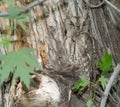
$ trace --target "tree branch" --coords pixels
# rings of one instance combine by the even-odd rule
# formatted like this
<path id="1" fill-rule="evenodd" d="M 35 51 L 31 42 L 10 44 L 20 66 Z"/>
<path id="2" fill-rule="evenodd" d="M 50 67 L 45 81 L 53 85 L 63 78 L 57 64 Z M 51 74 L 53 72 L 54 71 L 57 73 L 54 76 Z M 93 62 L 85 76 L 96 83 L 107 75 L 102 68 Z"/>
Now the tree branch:
<path id="1" fill-rule="evenodd" d="M 29 10 L 35 6 L 39 5 L 40 4 L 41 4 L 47 0 L 37 0 L 31 3 L 27 6 L 20 10 L 19 14 L 23 13 Z M 5 12 L 0 12 L 0 17 L 9 16 L 9 13 Z"/>
<path id="2" fill-rule="evenodd" d="M 86 1 L 87 2 L 83 1 L 87 4 L 88 7 L 92 9 L 101 7 L 102 5 L 107 4 L 110 8 L 115 10 L 120 13 L 120 11 L 117 7 L 107 0 L 103 0 L 100 4 L 96 5 L 90 4 L 90 3 Z"/>
<path id="3" fill-rule="evenodd" d="M 118 64 L 117 67 L 115 67 L 114 71 L 110 79 L 111 80 L 109 80 L 103 95 L 103 98 L 102 98 L 100 107 L 105 107 L 105 106 L 107 99 L 109 93 L 114 81 L 119 74 L 120 72 L 120 64 Z"/>
<path id="4" fill-rule="evenodd" d="M 120 9 L 117 8 L 117 7 L 107 0 L 104 0 L 105 2 L 110 8 L 116 10 L 120 15 Z"/>
<path id="5" fill-rule="evenodd" d="M 88 2 L 89 1 L 84 1 L 87 5 L 88 7 L 92 9 L 101 7 L 101 6 L 105 4 L 105 0 L 104 0 L 99 4 L 95 5 Z"/>

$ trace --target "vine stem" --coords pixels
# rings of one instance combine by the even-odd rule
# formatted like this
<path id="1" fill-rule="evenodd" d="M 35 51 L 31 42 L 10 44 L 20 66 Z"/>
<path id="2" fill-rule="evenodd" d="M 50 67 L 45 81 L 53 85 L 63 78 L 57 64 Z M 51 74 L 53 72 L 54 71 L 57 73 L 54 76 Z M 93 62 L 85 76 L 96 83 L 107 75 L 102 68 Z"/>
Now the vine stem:
<path id="1" fill-rule="evenodd" d="M 103 98 L 102 98 L 100 107 L 105 107 L 108 96 L 109 93 L 114 81 L 115 81 L 120 72 L 120 64 L 119 64 L 115 67 L 114 71 L 111 76 L 109 80 L 103 95 Z"/>

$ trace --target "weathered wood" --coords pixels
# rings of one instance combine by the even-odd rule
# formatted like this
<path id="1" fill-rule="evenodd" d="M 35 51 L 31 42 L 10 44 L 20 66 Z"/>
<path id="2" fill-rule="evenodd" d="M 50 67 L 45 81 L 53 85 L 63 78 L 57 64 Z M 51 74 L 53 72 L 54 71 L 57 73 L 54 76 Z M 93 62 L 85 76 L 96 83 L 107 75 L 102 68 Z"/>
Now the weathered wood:
<path id="1" fill-rule="evenodd" d="M 98 73 L 97 68 L 97 62 L 100 58 L 104 50 L 105 50 L 113 55 L 114 60 L 116 64 L 120 61 L 119 56 L 120 58 L 120 47 L 119 43 L 120 39 L 120 33 L 119 26 L 117 29 L 114 25 L 110 15 L 110 10 L 108 6 L 104 5 L 99 8 L 94 9 L 90 9 L 84 1 L 87 0 L 47 0 L 41 5 L 39 5 L 30 10 L 32 17 L 30 20 L 30 24 L 26 23 L 29 29 L 28 35 L 21 29 L 19 25 L 17 25 L 17 30 L 13 37 L 13 42 L 15 47 L 10 48 L 10 50 L 17 49 L 24 47 L 32 47 L 36 49 L 35 55 L 39 56 L 39 61 L 41 65 L 45 68 L 43 73 L 39 72 L 35 73 L 36 77 L 31 79 L 31 88 L 29 91 L 24 89 L 24 85 L 23 87 L 20 82 L 19 84 L 15 81 L 13 82 L 11 87 L 9 87 L 9 82 L 6 86 L 10 88 L 8 88 L 7 92 L 3 92 L 4 95 L 1 94 L 2 98 L 7 101 L 3 101 L 5 107 L 27 107 L 29 104 L 29 107 L 80 107 L 85 103 L 82 99 L 86 101 L 88 97 L 87 93 L 79 98 L 72 93 L 71 94 L 73 84 L 78 80 L 80 75 L 85 73 L 90 80 L 95 81 Z M 45 99 L 42 103 L 43 95 L 41 98 L 40 93 L 34 94 L 41 89 L 42 77 L 47 76 L 53 82 L 53 86 L 58 92 L 58 96 L 60 92 L 60 95 L 55 103 L 54 97 L 52 100 Z M 0 32 L 5 33 L 9 30 L 9 22 L 7 22 L 3 25 L 6 20 L 0 19 Z M 5 9 L 3 5 L 0 5 L 0 11 Z M 100 1 L 95 0 L 90 1 L 94 4 Z M 28 1 L 24 1 L 24 5 L 29 3 Z M 4 48 L 1 48 L 0 51 L 5 52 Z M 21 5 L 19 1 L 17 1 L 16 4 Z M 48 81 L 47 84 L 42 87 L 47 87 Z M 2 91 L 7 89 L 3 87 Z M 18 39 L 16 42 L 14 38 Z M 2 100 L 0 100 L 0 101 L 2 105 Z M 33 98 L 33 100 L 30 99 Z"/>
<path id="2" fill-rule="evenodd" d="M 103 8 L 93 9 L 92 9 L 90 13 L 91 19 L 90 17 L 91 21 L 91 31 L 93 36 L 94 36 L 101 46 L 102 47 L 108 51 L 110 51 L 110 54 L 111 52 L 114 58 L 115 63 L 119 62 L 120 61 L 119 57 L 120 57 L 118 53 L 119 53 L 120 49 L 118 48 L 120 48 L 119 44 L 120 38 L 119 32 L 120 32 L 119 28 L 116 27 L 118 26 L 115 26 L 113 22 L 111 17 L 113 17 L 110 14 L 111 11 L 107 5 L 104 5 Z M 117 3 L 118 7 L 120 7 L 120 3 L 118 1 Z M 92 0 L 93 2 L 94 5 L 96 1 Z M 118 13 L 118 17 L 119 19 L 119 15 Z M 112 10 L 113 12 L 115 11 L 113 10 Z M 117 23 L 119 23 L 118 21 Z"/>

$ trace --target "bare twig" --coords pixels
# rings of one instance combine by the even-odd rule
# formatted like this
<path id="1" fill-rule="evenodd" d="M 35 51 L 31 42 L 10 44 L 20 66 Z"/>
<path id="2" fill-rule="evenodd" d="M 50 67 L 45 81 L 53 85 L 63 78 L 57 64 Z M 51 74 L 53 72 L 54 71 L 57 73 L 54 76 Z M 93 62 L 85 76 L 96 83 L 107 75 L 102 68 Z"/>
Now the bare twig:
<path id="1" fill-rule="evenodd" d="M 94 5 L 86 1 L 84 1 L 87 5 L 88 7 L 94 9 L 94 8 L 98 8 L 105 4 L 105 0 L 103 0 L 100 4 Z"/>
<path id="2" fill-rule="evenodd" d="M 90 3 L 86 1 L 87 6 L 92 9 L 101 7 L 102 5 L 107 4 L 110 8 L 115 10 L 120 13 L 120 11 L 117 7 L 107 0 L 103 0 L 100 4 L 96 5 L 90 4 Z"/>
<path id="3" fill-rule="evenodd" d="M 35 6 L 39 5 L 40 4 L 41 4 L 47 0 L 37 0 L 31 3 L 27 6 L 20 10 L 19 14 L 23 13 L 29 10 Z M 9 16 L 9 13 L 5 12 L 0 12 L 0 17 Z"/>
<path id="4" fill-rule="evenodd" d="M 117 67 L 115 67 L 114 71 L 111 77 L 110 76 L 110 80 L 109 80 L 105 90 L 104 93 L 103 98 L 102 98 L 100 107 L 105 107 L 108 95 L 112 86 L 114 81 L 119 74 L 120 72 L 120 64 L 118 64 Z"/>
<path id="5" fill-rule="evenodd" d="M 115 10 L 119 13 L 120 13 L 120 9 L 117 8 L 117 7 L 107 0 L 104 0 L 105 2 L 110 8 Z"/>

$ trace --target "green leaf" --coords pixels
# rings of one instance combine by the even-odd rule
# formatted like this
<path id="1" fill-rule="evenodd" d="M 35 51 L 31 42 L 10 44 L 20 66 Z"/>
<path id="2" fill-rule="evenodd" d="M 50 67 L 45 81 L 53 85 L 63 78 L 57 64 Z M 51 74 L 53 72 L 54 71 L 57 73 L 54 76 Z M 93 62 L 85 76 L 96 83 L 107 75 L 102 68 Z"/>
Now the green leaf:
<path id="1" fill-rule="evenodd" d="M 8 49 L 9 45 L 11 44 L 11 40 L 9 38 L 3 37 L 6 35 L 2 35 L 1 37 L 0 46 L 3 45 Z"/>
<path id="2" fill-rule="evenodd" d="M 106 78 L 106 77 L 102 75 L 99 79 L 98 81 L 101 83 L 103 89 L 105 89 L 108 82 L 108 78 Z"/>
<path id="3" fill-rule="evenodd" d="M 94 105 L 92 99 L 89 99 L 85 105 L 85 107 L 94 107 Z"/>
<path id="4" fill-rule="evenodd" d="M 19 15 L 16 19 L 17 21 L 25 32 L 26 32 L 27 28 L 27 26 L 23 23 L 28 22 L 29 22 L 28 18 L 27 20 L 28 14 L 27 13 Z"/>
<path id="5" fill-rule="evenodd" d="M 12 20 L 16 20 L 18 23 L 26 33 L 27 27 L 24 23 L 27 22 L 29 22 L 28 16 L 31 16 L 27 13 L 24 13 L 20 14 L 21 9 L 17 7 L 15 7 L 15 5 L 13 1 L 14 0 L 11 0 L 8 2 L 9 6 L 9 10 L 8 11 L 9 15 L 4 17 Z"/>
<path id="6" fill-rule="evenodd" d="M 9 16 L 7 16 L 8 18 L 14 20 L 18 15 L 20 11 L 21 10 L 15 7 L 10 7 L 9 12 L 8 10 Z"/>
<path id="7" fill-rule="evenodd" d="M 0 0 L 0 2 L 4 2 L 2 3 L 7 2 L 8 2 L 8 0 Z"/>
<path id="8" fill-rule="evenodd" d="M 78 82 L 73 86 L 73 89 L 78 90 L 78 94 L 80 94 L 90 83 L 89 79 L 88 81 L 86 75 L 85 74 L 81 76 L 80 75 L 80 80 L 76 81 Z"/>
<path id="9" fill-rule="evenodd" d="M 20 11 L 20 9 L 16 7 L 15 6 L 14 1 L 13 0 L 9 0 L 8 2 L 9 6 L 9 10 L 8 11 L 9 15 L 7 16 L 6 17 L 13 20 L 17 17 Z"/>
<path id="10" fill-rule="evenodd" d="M 0 72 L 1 77 L 0 78 L 0 85 L 9 75 L 9 73 L 14 71 L 15 69 L 14 78 L 19 77 L 21 78 L 21 81 L 23 81 L 25 85 L 29 88 L 30 82 L 30 75 L 28 74 L 33 73 L 34 73 L 34 68 L 42 69 L 38 62 L 37 63 L 37 58 L 36 56 L 32 56 L 30 53 L 35 50 L 32 48 L 25 48 L 27 49 L 22 49 L 16 52 L 10 52 L 6 55 L 0 56 L 0 60 L 2 60 L 2 65 L 1 63 L 0 68 L 2 68 Z"/>
<path id="11" fill-rule="evenodd" d="M 101 69 L 103 74 L 104 74 L 112 70 L 112 56 L 108 54 L 105 52 L 104 51 L 101 61 L 98 62 L 98 65 L 100 69 Z"/>

